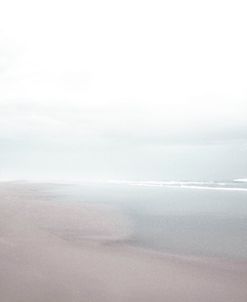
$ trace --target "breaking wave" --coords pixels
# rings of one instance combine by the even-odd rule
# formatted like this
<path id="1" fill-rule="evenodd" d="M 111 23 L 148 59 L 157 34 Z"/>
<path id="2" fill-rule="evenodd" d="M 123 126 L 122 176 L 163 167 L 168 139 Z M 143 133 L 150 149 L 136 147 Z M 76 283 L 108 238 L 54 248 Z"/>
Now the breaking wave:
<path id="1" fill-rule="evenodd" d="M 237 191 L 247 191 L 247 179 L 245 179 L 240 181 L 241 180 L 223 181 L 225 182 L 219 181 L 139 181 L 117 180 L 113 180 L 109 181 L 109 183 L 114 184 L 124 184 L 134 186 L 157 187 L 178 188 L 191 189 L 210 190 L 214 190 Z"/>

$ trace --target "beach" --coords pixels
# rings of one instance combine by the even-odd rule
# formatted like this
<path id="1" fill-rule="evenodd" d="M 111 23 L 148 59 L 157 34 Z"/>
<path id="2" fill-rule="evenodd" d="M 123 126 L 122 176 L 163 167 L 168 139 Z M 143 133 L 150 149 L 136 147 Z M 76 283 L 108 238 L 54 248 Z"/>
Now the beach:
<path id="1" fill-rule="evenodd" d="M 89 203 L 78 200 L 70 200 L 68 195 L 62 200 L 51 195 L 47 194 L 46 185 L 38 184 L 11 182 L 2 182 L 0 186 L 0 300 L 4 302 L 103 302 L 121 302 L 148 301 L 159 302 L 163 301 L 176 302 L 182 301 L 197 302 L 245 302 L 247 298 L 247 261 L 243 259 L 232 259 L 216 257 L 192 255 L 180 255 L 149 249 L 131 244 L 132 232 L 132 225 L 126 216 L 118 208 L 106 203 Z"/>

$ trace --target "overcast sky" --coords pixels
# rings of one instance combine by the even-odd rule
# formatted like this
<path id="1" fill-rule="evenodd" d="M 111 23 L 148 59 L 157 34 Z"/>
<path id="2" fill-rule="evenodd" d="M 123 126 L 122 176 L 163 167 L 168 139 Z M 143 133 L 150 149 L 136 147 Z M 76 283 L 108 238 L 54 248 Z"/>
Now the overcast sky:
<path id="1" fill-rule="evenodd" d="M 40 178 L 127 179 L 196 179 L 240 178 L 247 176 L 247 7 L 246 1 L 225 1 L 221 0 L 207 1 L 108 1 L 54 0 L 32 1 L 2 0 L 0 8 L 0 177 L 19 178 Z"/>

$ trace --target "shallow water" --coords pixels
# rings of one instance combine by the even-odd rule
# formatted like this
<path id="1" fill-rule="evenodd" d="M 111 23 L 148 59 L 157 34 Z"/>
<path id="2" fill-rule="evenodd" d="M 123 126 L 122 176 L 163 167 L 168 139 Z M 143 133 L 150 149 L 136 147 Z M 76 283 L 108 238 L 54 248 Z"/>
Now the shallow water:
<path id="1" fill-rule="evenodd" d="M 122 210 L 127 216 L 133 229 L 133 234 L 131 242 L 136 245 L 171 253 L 222 257 L 243 259 L 247 259 L 247 191 L 201 190 L 193 188 L 130 186 L 126 184 L 85 184 L 83 185 L 65 185 L 53 187 L 53 193 L 62 196 L 64 200 L 73 199 L 85 202 L 107 203 Z"/>

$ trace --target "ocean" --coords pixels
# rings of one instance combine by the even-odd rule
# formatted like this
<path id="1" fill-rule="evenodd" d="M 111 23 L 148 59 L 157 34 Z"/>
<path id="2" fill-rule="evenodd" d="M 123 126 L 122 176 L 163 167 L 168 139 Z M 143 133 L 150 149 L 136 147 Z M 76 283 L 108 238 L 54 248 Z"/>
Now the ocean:
<path id="1" fill-rule="evenodd" d="M 168 253 L 183 255 L 208 256 L 239 259 L 247 259 L 247 190 L 246 183 L 232 182 L 203 183 L 199 182 L 116 182 L 64 184 L 52 187 L 52 192 L 60 198 L 66 200 L 76 200 L 81 202 L 102 203 L 110 205 L 121 211 L 126 216 L 132 231 L 128 242 L 133 245 Z"/>

